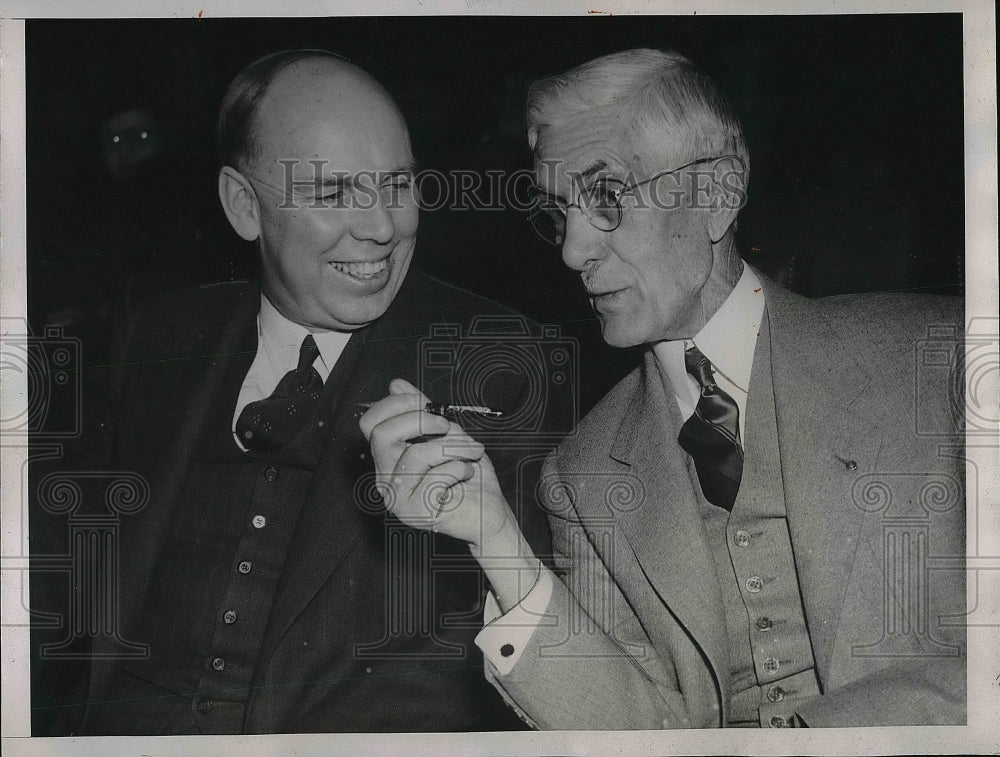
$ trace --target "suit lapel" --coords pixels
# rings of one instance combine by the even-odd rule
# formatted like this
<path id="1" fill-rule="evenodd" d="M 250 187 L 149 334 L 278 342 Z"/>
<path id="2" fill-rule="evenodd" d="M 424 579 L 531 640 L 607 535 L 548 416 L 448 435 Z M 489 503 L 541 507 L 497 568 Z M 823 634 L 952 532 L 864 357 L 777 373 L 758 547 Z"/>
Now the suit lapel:
<path id="1" fill-rule="evenodd" d="M 881 441 L 879 426 L 851 410 L 856 400 L 863 396 L 870 379 L 858 381 L 869 374 L 854 360 L 850 344 L 805 299 L 781 289 L 761 275 L 766 297 L 771 355 L 771 374 L 786 511 L 808 626 L 821 681 L 827 679 L 841 610 L 854 563 L 864 512 L 851 496 L 857 478 L 874 469 Z M 666 453 L 675 445 L 681 419 L 666 379 L 662 377 L 653 354 L 648 352 L 636 395 L 625 409 L 610 455 L 644 483 L 645 496 L 641 506 L 617 517 L 651 585 L 705 651 L 722 685 L 728 680 L 728 650 L 720 589 L 715 580 L 706 580 L 705 566 L 713 563 L 683 456 Z M 768 377 L 756 363 L 750 393 Z"/>
<path id="2" fill-rule="evenodd" d="M 648 350 L 638 390 L 625 412 L 611 451 L 612 458 L 628 466 L 629 472 L 642 483 L 644 494 L 640 505 L 631 511 L 618 514 L 618 520 L 647 578 L 663 601 L 686 628 L 707 656 L 723 691 L 727 685 L 729 673 L 728 643 L 721 595 L 686 460 L 676 441 L 681 423 L 680 413 L 666 379 L 661 373 L 653 352 Z"/>
<path id="3" fill-rule="evenodd" d="M 358 412 L 355 405 L 359 394 L 370 382 L 364 378 L 372 373 L 371 356 L 363 353 L 368 337 L 368 332 L 353 335 L 327 381 L 333 383 L 326 394 L 333 420 L 314 474 L 291 543 L 296 546 L 289 554 L 276 591 L 276 599 L 263 645 L 263 660 L 267 660 L 280 638 L 329 577 L 355 548 L 361 538 L 366 518 L 379 513 L 378 500 L 370 499 L 367 509 L 361 509 L 366 497 L 360 491 L 370 492 L 372 488 L 365 486 L 366 476 L 371 470 L 370 455 L 357 423 Z"/>
<path id="4" fill-rule="evenodd" d="M 361 412 L 357 403 L 377 400 L 388 394 L 388 381 L 399 376 L 417 385 L 417 336 L 427 336 L 427 315 L 415 318 L 411 306 L 418 277 L 412 273 L 413 278 L 379 322 L 353 335 L 328 379 L 326 396 L 332 415 L 332 422 L 291 543 L 296 547 L 289 555 L 276 592 L 276 600 L 262 647 L 258 676 L 263 672 L 271 655 L 285 633 L 330 577 L 358 546 L 375 519 L 379 529 L 384 530 L 384 507 L 372 488 L 374 473 L 369 446 L 357 425 Z"/>
<path id="5" fill-rule="evenodd" d="M 827 681 L 838 622 L 854 562 L 864 512 L 852 496 L 853 483 L 862 475 L 873 470 L 881 441 L 878 427 L 850 410 L 853 403 L 865 391 L 870 379 L 858 381 L 868 373 L 854 361 L 850 344 L 807 301 L 764 281 L 771 340 L 771 364 L 786 511 L 806 617 L 820 680 Z"/>

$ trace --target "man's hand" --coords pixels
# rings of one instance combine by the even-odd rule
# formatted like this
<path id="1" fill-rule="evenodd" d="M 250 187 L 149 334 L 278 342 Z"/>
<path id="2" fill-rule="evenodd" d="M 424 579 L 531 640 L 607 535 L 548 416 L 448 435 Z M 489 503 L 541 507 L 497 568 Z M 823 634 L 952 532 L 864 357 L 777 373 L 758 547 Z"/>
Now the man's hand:
<path id="1" fill-rule="evenodd" d="M 537 574 L 538 563 L 524 538 L 501 490 L 494 468 L 481 443 L 469 436 L 460 425 L 423 410 L 430 400 L 411 384 L 397 377 L 390 384 L 390 394 L 370 407 L 359 419 L 360 428 L 371 446 L 379 489 L 388 511 L 410 527 L 443 533 L 466 542 L 488 577 L 503 611 L 518 603 L 525 590 L 525 574 L 530 575 L 529 587 Z"/>
<path id="2" fill-rule="evenodd" d="M 371 445 L 377 476 L 377 486 L 389 511 L 410 527 L 441 532 L 475 545 L 483 544 L 484 531 L 494 535 L 507 521 L 509 509 L 483 445 L 469 436 L 460 425 L 423 410 L 430 400 L 415 387 L 402 379 L 391 381 L 389 396 L 374 404 L 360 419 L 360 427 Z"/>

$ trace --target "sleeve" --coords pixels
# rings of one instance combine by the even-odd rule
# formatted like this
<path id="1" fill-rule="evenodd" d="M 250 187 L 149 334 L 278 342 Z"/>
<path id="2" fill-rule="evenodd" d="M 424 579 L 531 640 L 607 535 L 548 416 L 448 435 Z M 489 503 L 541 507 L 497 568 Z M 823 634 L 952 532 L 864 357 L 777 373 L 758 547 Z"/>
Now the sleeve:
<path id="1" fill-rule="evenodd" d="M 113 446 L 114 426 L 120 410 L 120 395 L 126 361 L 125 352 L 135 322 L 130 320 L 111 340 L 107 354 L 98 356 L 86 352 L 86 343 L 80 347 L 80 405 L 73 408 L 79 423 L 79 435 L 62 440 L 55 446 L 36 440 L 32 442 L 28 474 L 29 549 L 32 562 L 29 603 L 35 618 L 47 618 L 47 622 L 34 623 L 31 630 L 32 663 L 31 667 L 32 733 L 47 736 L 70 735 L 79 728 L 84 708 L 80 705 L 86 700 L 90 668 L 90 638 L 78 639 L 73 658 L 44 655 L 44 647 L 62 643 L 69 632 L 66 625 L 73 616 L 72 607 L 80 601 L 79 588 L 72 585 L 65 569 L 51 567 L 72 554 L 68 516 L 57 504 L 53 493 L 45 494 L 43 483 L 50 474 L 61 478 L 68 474 L 113 470 Z"/>
<path id="2" fill-rule="evenodd" d="M 496 666 L 492 654 L 486 654 L 486 676 L 515 711 L 533 728 L 566 730 L 649 729 L 692 727 L 670 660 L 663 659 L 648 638 L 620 590 L 589 541 L 579 519 L 566 516 L 565 503 L 559 502 L 560 514 L 543 486 L 543 506 L 549 514 L 556 574 L 552 576 L 550 594 L 540 617 L 535 602 L 545 595 L 541 579 L 520 605 L 502 618 L 530 619 L 527 639 L 521 650 L 514 649 L 509 659 Z M 543 481 L 557 475 L 553 455 L 545 463 Z M 506 643 L 515 644 L 514 638 L 524 638 L 508 634 Z M 489 630 L 488 639 L 501 632 Z"/>
<path id="3" fill-rule="evenodd" d="M 811 700 L 798 708 L 796 713 L 808 727 L 864 727 L 916 725 L 962 725 L 966 723 L 965 692 L 966 688 L 965 659 L 935 659 L 903 661 Z"/>
<path id="4" fill-rule="evenodd" d="M 498 604 L 491 591 L 487 596 L 484 614 L 484 628 L 476 638 L 476 643 L 482 651 L 486 659 L 499 674 L 504 675 L 510 672 L 529 643 L 538 624 L 544 620 L 546 608 L 550 600 L 555 579 L 551 571 L 540 564 L 538 579 L 518 604 L 502 615 Z"/>

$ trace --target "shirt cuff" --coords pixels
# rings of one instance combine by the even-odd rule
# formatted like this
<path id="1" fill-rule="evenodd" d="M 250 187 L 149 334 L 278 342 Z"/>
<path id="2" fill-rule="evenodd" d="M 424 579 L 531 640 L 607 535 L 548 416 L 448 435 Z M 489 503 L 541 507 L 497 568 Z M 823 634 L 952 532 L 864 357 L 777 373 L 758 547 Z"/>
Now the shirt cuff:
<path id="1" fill-rule="evenodd" d="M 552 595 L 554 577 L 550 570 L 540 564 L 539 575 L 533 586 L 521 600 L 505 614 L 501 614 L 499 606 L 492 592 L 487 595 L 484 611 L 484 627 L 474 641 L 499 675 L 507 675 L 516 664 L 544 615 Z"/>

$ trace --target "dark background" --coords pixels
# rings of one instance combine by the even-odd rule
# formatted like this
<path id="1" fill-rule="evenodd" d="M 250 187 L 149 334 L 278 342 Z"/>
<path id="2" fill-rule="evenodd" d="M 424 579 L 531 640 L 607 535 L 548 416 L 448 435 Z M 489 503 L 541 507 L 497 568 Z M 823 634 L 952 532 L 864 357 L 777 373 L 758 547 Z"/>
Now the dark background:
<path id="1" fill-rule="evenodd" d="M 739 242 L 744 257 L 796 291 L 812 296 L 889 289 L 961 295 L 964 287 L 963 112 L 961 15 L 905 16 L 267 19 L 27 21 L 28 315 L 36 334 L 48 322 L 64 323 L 68 334 L 84 338 L 84 364 L 101 360 L 105 336 L 140 299 L 164 288 L 254 275 L 254 252 L 229 227 L 217 202 L 214 122 L 222 93 L 238 71 L 261 54 L 289 47 L 321 47 L 343 54 L 385 83 L 405 111 L 421 168 L 515 171 L 531 165 L 523 128 L 524 93 L 531 80 L 609 52 L 635 46 L 673 46 L 707 70 L 729 94 L 744 122 L 753 165 L 748 206 L 740 217 Z M 522 212 L 423 212 L 415 265 L 505 303 L 540 321 L 562 323 L 563 333 L 581 341 L 584 410 L 633 365 L 638 353 L 605 348 L 575 275 L 563 267 L 557 251 L 536 237 Z M 111 117 L 137 108 L 149 112 L 138 121 L 150 142 L 111 144 Z"/>

